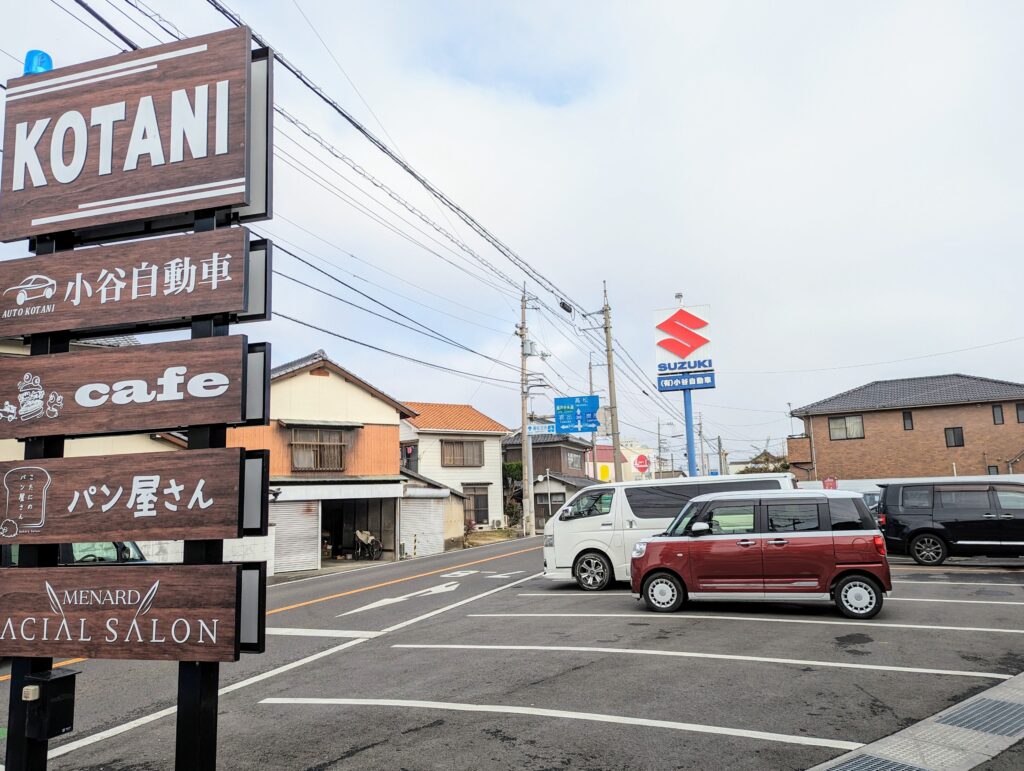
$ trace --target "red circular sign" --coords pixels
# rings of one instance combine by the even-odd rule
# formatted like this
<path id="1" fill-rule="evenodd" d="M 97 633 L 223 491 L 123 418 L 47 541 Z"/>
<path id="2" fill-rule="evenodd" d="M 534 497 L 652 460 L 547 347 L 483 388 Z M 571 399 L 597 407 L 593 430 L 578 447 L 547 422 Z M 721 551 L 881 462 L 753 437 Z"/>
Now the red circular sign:
<path id="1" fill-rule="evenodd" d="M 650 463 L 649 458 L 645 455 L 638 455 L 633 462 L 634 467 L 636 471 L 642 474 L 647 472 L 650 468 Z"/>
<path id="2" fill-rule="evenodd" d="M 835 476 L 829 476 L 823 479 L 823 489 L 837 489 L 837 485 L 838 481 Z"/>

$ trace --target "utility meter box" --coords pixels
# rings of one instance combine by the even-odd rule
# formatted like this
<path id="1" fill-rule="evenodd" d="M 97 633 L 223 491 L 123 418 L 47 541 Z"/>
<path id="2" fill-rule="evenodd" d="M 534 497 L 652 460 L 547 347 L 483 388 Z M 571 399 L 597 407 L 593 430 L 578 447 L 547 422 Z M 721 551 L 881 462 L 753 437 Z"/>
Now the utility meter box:
<path id="1" fill-rule="evenodd" d="M 73 730 L 75 698 L 75 690 L 77 671 L 64 669 L 43 672 L 27 676 L 25 680 L 26 686 L 23 691 L 23 698 L 29 697 L 26 701 L 26 736 L 31 739 L 43 741 L 61 736 Z"/>

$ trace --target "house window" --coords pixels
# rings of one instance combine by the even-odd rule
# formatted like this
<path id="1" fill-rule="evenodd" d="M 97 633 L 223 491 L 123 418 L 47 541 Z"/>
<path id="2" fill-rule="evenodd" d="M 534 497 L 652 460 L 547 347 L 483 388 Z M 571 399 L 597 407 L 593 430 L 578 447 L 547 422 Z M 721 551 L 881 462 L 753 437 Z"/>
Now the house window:
<path id="1" fill-rule="evenodd" d="M 480 467 L 484 465 L 483 456 L 484 443 L 480 441 L 441 441 L 441 456 L 442 466 L 451 467 Z"/>
<path id="2" fill-rule="evenodd" d="M 466 496 L 465 505 L 465 519 L 467 523 L 471 522 L 480 525 L 486 525 L 489 520 L 488 497 L 488 486 L 469 486 L 463 485 L 463 492 Z"/>
<path id="3" fill-rule="evenodd" d="M 1001 404 L 992 405 L 993 424 L 1000 425 L 1004 424 L 1003 408 Z"/>
<path id="4" fill-rule="evenodd" d="M 841 417 L 829 417 L 829 432 L 831 440 L 838 440 L 857 439 L 864 438 L 863 418 L 859 415 Z"/>
<path id="5" fill-rule="evenodd" d="M 335 429 L 297 428 L 292 430 L 291 452 L 292 460 L 292 471 L 344 471 L 344 444 L 342 440 L 342 431 Z"/>
<path id="6" fill-rule="evenodd" d="M 903 411 L 902 414 L 903 422 L 903 426 L 904 430 L 913 430 L 913 416 L 912 411 Z"/>
<path id="7" fill-rule="evenodd" d="M 1016 403 L 1016 407 L 1017 423 L 1024 423 L 1024 403 Z"/>
<path id="8" fill-rule="evenodd" d="M 952 428 L 946 428 L 945 431 L 946 447 L 964 447 L 964 442 L 963 431 L 962 427 L 954 427 Z"/>
<path id="9" fill-rule="evenodd" d="M 582 470 L 583 466 L 583 460 L 582 453 L 569 451 L 567 454 L 567 468 L 575 470 Z"/>
<path id="10" fill-rule="evenodd" d="M 999 467 L 996 465 L 989 465 L 987 468 L 987 473 L 990 475 L 999 475 Z"/>

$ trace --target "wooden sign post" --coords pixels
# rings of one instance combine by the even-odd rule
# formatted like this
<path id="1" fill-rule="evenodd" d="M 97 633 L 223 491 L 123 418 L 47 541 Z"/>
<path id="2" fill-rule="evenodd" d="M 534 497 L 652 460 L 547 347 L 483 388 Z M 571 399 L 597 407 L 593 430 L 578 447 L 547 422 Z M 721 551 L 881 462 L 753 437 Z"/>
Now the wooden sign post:
<path id="1" fill-rule="evenodd" d="M 25 441 L 25 460 L 0 463 L 0 546 L 19 546 L 18 567 L 0 570 L 0 655 L 13 657 L 6 760 L 6 771 L 45 770 L 48 733 L 29 728 L 22 688 L 31 676 L 52 670 L 54 656 L 179 661 L 176 769 L 215 769 L 219 664 L 264 649 L 266 564 L 223 564 L 223 539 L 267 534 L 267 454 L 226 448 L 227 426 L 266 424 L 269 411 L 269 346 L 228 335 L 230 324 L 270 318 L 271 244 L 252 241 L 241 223 L 272 216 L 272 54 L 253 48 L 249 29 L 242 27 L 10 80 L 6 86 L 4 152 L 0 161 L 0 242 L 28 238 L 32 257 L 0 263 L 0 336 L 26 336 L 31 356 L 0 359 L 0 437 Z M 181 565 L 58 567 L 60 543 L 167 538 L 185 541 Z M 64 438 L 174 429 L 187 433 L 186 452 L 64 459 Z M 115 349 L 71 350 L 72 339 L 188 328 L 193 339 Z"/>

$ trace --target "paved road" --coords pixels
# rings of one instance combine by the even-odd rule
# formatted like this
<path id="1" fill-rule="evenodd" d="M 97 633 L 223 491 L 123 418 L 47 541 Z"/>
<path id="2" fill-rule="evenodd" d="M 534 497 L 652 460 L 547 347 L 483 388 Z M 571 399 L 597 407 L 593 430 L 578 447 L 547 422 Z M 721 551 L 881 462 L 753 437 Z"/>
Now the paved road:
<path id="1" fill-rule="evenodd" d="M 703 603 L 672 615 L 647 614 L 623 588 L 591 595 L 537 577 L 541 562 L 538 538 L 290 583 L 270 588 L 268 653 L 222 667 L 219 767 L 226 769 L 432 769 L 807 768 L 906 727 L 1024 670 L 1024 575 L 1019 563 L 973 563 L 926 570 L 903 562 L 896 566 L 896 593 L 876 620 L 857 624 L 822 606 Z M 173 767 L 175 666 L 149 663 L 81 661 L 76 732 L 53 745 L 53 769 L 147 771 Z M 1020 768 L 1020 746 L 989 763 L 989 771 Z M 8 684 L 0 681 L 0 697 L 6 705 Z"/>

